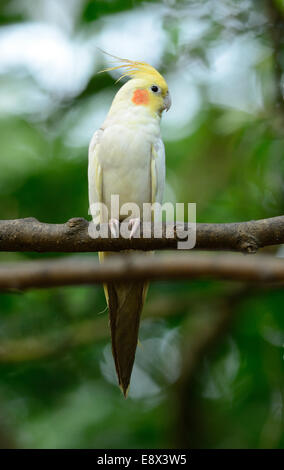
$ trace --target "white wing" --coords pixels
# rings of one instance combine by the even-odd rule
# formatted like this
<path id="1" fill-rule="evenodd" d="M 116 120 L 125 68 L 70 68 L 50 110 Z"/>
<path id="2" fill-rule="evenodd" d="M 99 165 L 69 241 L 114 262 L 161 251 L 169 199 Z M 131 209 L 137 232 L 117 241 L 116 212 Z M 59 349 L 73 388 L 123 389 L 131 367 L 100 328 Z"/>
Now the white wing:
<path id="1" fill-rule="evenodd" d="M 98 216 L 99 218 L 98 212 L 95 207 L 96 203 L 102 202 L 102 169 L 98 161 L 98 152 L 103 131 L 101 128 L 94 133 L 89 146 L 89 150 L 88 179 L 89 201 L 89 211 L 93 218 L 94 222 L 99 223 Z"/>
<path id="2" fill-rule="evenodd" d="M 163 142 L 161 138 L 159 138 L 152 147 L 151 173 L 152 191 L 152 203 L 155 202 L 162 204 L 163 200 L 164 191 L 165 183 L 165 150 Z"/>

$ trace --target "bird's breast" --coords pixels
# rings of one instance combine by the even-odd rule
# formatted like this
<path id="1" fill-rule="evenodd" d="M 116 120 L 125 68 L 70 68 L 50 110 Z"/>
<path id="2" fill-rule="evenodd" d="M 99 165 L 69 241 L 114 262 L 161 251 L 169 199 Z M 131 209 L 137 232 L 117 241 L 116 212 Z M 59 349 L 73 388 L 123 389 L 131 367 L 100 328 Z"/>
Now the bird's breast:
<path id="1" fill-rule="evenodd" d="M 135 203 L 142 212 L 143 203 L 151 202 L 151 148 L 155 138 L 147 129 L 138 129 L 134 126 L 127 126 L 119 123 L 111 126 L 105 129 L 101 140 L 98 158 L 102 169 L 103 187 L 103 201 L 107 206 L 110 211 L 111 195 L 119 195 L 120 208 L 124 204 Z"/>

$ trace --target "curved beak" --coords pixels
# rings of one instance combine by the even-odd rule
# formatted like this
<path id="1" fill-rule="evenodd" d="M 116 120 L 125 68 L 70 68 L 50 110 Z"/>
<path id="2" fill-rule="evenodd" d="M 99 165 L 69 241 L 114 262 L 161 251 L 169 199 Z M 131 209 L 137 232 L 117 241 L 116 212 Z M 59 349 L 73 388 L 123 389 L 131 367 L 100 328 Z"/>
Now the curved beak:
<path id="1" fill-rule="evenodd" d="M 171 97 L 169 92 L 168 91 L 164 99 L 164 108 L 167 112 L 170 108 L 171 106 Z"/>

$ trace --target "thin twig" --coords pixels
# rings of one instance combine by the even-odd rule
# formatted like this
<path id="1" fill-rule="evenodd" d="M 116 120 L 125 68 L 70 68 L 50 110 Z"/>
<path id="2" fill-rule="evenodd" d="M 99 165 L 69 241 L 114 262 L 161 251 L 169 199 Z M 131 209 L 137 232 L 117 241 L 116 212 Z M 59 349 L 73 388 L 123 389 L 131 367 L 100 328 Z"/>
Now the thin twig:
<path id="1" fill-rule="evenodd" d="M 0 266 L 0 289 L 22 289 L 35 288 L 102 283 L 109 281 L 146 280 L 170 280 L 210 278 L 228 280 L 258 282 L 284 282 L 284 261 L 268 255 L 259 255 L 252 258 L 237 254 L 199 254 L 191 253 L 187 255 L 175 254 L 176 255 L 145 256 L 140 254 L 130 255 L 116 255 L 107 260 L 101 266 L 96 259 L 82 259 L 74 257 L 70 259 L 61 259 L 15 262 Z"/>

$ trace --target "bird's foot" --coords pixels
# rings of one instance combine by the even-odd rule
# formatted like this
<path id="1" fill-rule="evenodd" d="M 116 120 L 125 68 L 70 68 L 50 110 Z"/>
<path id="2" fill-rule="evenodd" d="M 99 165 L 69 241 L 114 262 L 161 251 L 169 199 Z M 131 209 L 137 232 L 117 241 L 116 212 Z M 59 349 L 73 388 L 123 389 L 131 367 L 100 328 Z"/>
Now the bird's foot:
<path id="1" fill-rule="evenodd" d="M 132 239 L 133 237 L 136 233 L 138 229 L 139 227 L 140 229 L 140 218 L 134 218 L 129 220 L 128 226 L 131 230 L 129 238 Z"/>
<path id="2" fill-rule="evenodd" d="M 113 238 L 118 238 L 119 236 L 119 220 L 114 218 L 113 218 L 109 220 L 109 226 L 112 237 Z"/>

